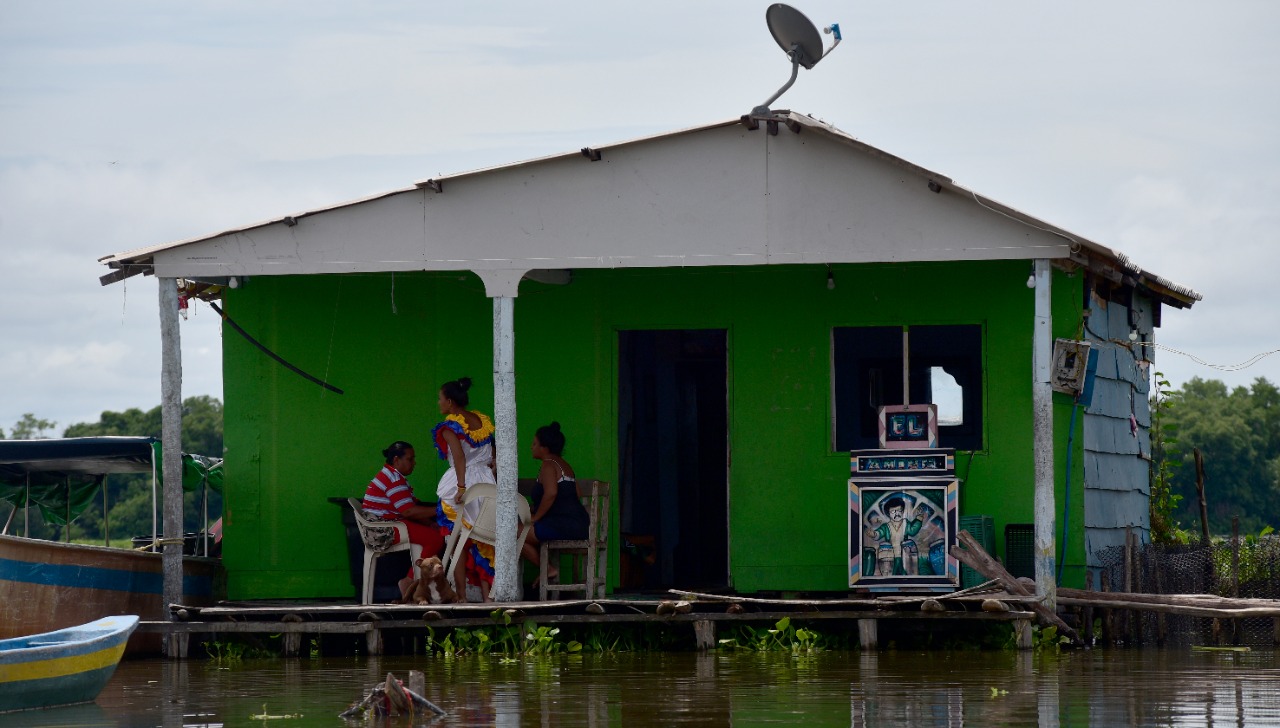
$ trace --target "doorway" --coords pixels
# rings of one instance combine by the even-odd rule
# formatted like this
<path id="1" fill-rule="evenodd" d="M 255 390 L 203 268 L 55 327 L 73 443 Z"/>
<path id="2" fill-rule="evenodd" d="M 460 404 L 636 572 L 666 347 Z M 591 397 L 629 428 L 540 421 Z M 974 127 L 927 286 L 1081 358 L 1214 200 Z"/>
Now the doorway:
<path id="1" fill-rule="evenodd" d="M 648 590 L 675 588 L 694 590 L 724 589 L 730 585 L 728 550 L 728 410 L 727 331 L 723 329 L 633 330 L 619 332 L 619 514 L 623 537 L 621 589 Z"/>

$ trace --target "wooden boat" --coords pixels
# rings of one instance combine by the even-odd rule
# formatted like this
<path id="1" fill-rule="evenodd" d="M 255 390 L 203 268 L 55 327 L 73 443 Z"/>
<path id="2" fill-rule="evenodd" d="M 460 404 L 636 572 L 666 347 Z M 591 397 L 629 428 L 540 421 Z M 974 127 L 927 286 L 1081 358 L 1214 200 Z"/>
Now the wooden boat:
<path id="1" fill-rule="evenodd" d="M 129 637 L 140 621 L 136 614 L 104 618 L 76 627 L 23 637 L 0 640 L 0 713 L 89 702 L 94 701 L 114 672 L 124 652 Z"/>
<path id="2" fill-rule="evenodd" d="M 0 640 L 80 625 L 106 614 L 136 614 L 146 621 L 168 620 L 167 606 L 163 602 L 163 554 L 58 542 L 7 535 L 8 522 L 0 530 Z M 106 476 L 119 473 L 152 473 L 153 509 L 156 490 L 156 440 L 148 437 L 94 437 L 51 440 L 0 440 L 0 494 L 16 505 L 9 519 L 22 512 L 24 527 L 27 511 L 34 503 L 45 509 L 57 500 L 58 488 L 44 489 L 49 502 L 37 498 L 32 487 L 53 485 L 66 487 L 64 523 L 73 521 L 76 514 L 70 507 L 72 488 L 100 488 Z M 221 592 L 223 571 L 219 559 L 184 556 L 181 603 L 202 606 L 214 603 Z M 184 479 L 189 472 L 205 485 L 220 490 L 221 475 L 211 477 L 219 462 L 184 454 Z M 151 633 L 136 635 L 128 644 L 129 653 L 161 652 L 161 635 Z"/>
<path id="3" fill-rule="evenodd" d="M 138 614 L 143 620 L 158 621 L 168 620 L 167 605 L 163 604 L 163 554 L 56 542 L 0 535 L 0 640 L 71 627 L 90 621 L 103 614 Z M 201 606 L 215 604 L 222 589 L 223 573 L 220 559 L 184 556 L 182 603 Z M 140 634 L 128 643 L 130 654 L 161 652 L 160 634 Z"/>

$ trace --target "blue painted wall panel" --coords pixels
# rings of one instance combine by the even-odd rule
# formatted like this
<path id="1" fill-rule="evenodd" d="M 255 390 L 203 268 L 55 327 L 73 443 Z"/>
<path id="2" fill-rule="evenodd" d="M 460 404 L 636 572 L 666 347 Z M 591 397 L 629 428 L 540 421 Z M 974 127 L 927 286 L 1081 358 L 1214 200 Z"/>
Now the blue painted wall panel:
<path id="1" fill-rule="evenodd" d="M 1140 343 L 1152 340 L 1154 303 L 1138 295 L 1133 298 L 1134 315 L 1140 340 L 1130 346 L 1130 311 L 1124 306 L 1090 295 L 1088 303 L 1091 311 L 1086 335 L 1099 354 L 1093 400 L 1084 417 L 1083 444 L 1085 448 L 1083 470 L 1084 484 L 1085 542 L 1089 566 L 1098 567 L 1097 551 L 1123 544 L 1126 525 L 1138 529 L 1144 541 L 1149 539 L 1149 471 L 1150 437 L 1149 377 L 1152 348 Z M 1131 416 L 1138 426 L 1136 436 L 1132 429 Z"/>

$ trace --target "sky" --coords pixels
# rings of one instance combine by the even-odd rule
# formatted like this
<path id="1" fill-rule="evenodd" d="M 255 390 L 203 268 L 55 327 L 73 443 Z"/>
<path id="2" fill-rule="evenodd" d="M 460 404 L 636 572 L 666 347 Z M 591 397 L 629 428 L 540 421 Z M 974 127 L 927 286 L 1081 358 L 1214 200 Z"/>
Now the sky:
<path id="1" fill-rule="evenodd" d="M 0 425 L 6 434 L 25 412 L 56 423 L 47 436 L 110 411 L 158 406 L 161 362 L 155 279 L 139 277 L 102 287 L 103 255 L 178 240 L 408 186 L 418 180 L 736 118 L 769 98 L 790 76 L 790 63 L 765 27 L 765 2 L 526 3 L 503 0 L 475 3 L 188 0 L 184 2 L 14 0 L 0 4 Z M 1280 348 L 1280 4 L 1271 0 L 1031 3 L 1018 0 L 919 0 L 915 3 L 796 0 L 793 4 L 819 27 L 838 22 L 844 41 L 772 105 L 814 115 L 871 144 L 1035 217 L 1123 252 L 1137 264 L 1205 296 L 1190 310 L 1165 309 L 1154 365 L 1176 388 L 1194 376 L 1247 387 L 1259 376 L 1280 384 L 1280 353 L 1249 360 Z M 184 396 L 221 395 L 221 323 L 209 307 L 198 303 L 181 326 Z"/>

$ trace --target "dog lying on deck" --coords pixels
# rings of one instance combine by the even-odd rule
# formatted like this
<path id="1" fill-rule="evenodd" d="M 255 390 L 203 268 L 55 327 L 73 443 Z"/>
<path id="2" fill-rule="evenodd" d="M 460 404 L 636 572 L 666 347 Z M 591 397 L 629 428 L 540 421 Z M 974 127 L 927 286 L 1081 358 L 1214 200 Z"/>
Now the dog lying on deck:
<path id="1" fill-rule="evenodd" d="M 413 581 L 405 592 L 406 596 L 399 603 L 417 605 L 456 603 L 461 601 L 449 583 L 440 558 L 432 556 L 418 559 L 416 563 L 421 573 L 421 578 Z"/>

